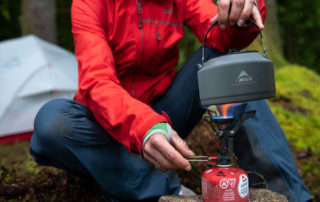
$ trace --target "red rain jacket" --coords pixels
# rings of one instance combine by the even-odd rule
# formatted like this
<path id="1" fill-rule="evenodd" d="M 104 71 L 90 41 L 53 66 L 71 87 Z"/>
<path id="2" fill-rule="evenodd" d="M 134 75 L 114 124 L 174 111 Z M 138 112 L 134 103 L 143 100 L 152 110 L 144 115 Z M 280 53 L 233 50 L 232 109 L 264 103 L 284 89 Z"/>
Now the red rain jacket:
<path id="1" fill-rule="evenodd" d="M 177 43 L 183 36 L 183 25 L 187 25 L 200 41 L 209 27 L 209 20 L 217 14 L 217 6 L 213 4 L 211 0 L 73 0 L 72 9 L 72 30 L 74 37 L 75 53 L 78 60 L 79 80 L 79 87 L 74 99 L 85 105 L 92 111 L 94 116 L 107 132 L 126 147 L 129 151 L 141 153 L 143 138 L 147 131 L 155 124 L 164 121 L 170 123 L 169 119 L 165 114 L 159 115 L 150 106 L 154 101 L 164 95 L 177 72 L 174 69 L 178 61 L 179 55 Z M 207 45 L 222 52 L 226 52 L 231 48 L 243 48 L 250 44 L 258 34 L 258 30 L 252 26 L 245 28 L 236 28 L 227 26 L 225 32 L 216 26 L 208 36 Z M 260 11 L 264 19 L 266 12 L 263 0 L 258 0 Z"/>

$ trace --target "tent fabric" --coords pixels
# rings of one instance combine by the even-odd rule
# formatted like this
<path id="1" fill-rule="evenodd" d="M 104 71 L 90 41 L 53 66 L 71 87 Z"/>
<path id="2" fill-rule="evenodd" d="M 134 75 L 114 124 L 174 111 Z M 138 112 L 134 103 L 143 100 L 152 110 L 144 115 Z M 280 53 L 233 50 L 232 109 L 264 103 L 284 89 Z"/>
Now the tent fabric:
<path id="1" fill-rule="evenodd" d="M 77 89 L 77 61 L 74 54 L 62 48 L 41 39 L 35 36 L 31 35 L 23 37 L 0 42 L 0 138 L 18 134 L 22 134 L 33 130 L 33 122 L 36 114 L 42 106 L 48 101 L 55 98 L 73 98 L 74 94 Z"/>
<path id="2" fill-rule="evenodd" d="M 30 140 L 33 134 L 33 132 L 24 132 L 26 133 L 22 133 L 11 135 L 0 137 L 0 145 L 6 144 L 10 144 L 14 142 L 17 142 Z"/>

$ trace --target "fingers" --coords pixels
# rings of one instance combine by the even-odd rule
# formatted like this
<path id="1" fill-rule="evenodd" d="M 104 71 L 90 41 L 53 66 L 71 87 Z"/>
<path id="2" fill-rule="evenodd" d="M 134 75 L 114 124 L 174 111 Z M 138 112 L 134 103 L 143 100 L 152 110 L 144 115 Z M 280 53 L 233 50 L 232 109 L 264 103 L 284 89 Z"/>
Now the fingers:
<path id="1" fill-rule="evenodd" d="M 160 134 L 156 134 L 149 138 L 149 139 L 146 143 L 144 149 L 144 153 L 145 153 L 144 157 L 152 160 L 153 159 L 160 164 L 160 166 L 163 170 L 176 169 L 183 169 L 189 171 L 191 170 L 191 166 L 189 162 L 168 142 L 165 136 L 159 133 Z"/>
<path id="2" fill-rule="evenodd" d="M 258 8 L 255 6 L 254 5 L 252 12 L 252 16 L 254 20 L 260 29 L 263 30 L 264 28 L 263 21 L 260 13 Z"/>
<path id="3" fill-rule="evenodd" d="M 241 14 L 239 19 L 237 23 L 238 26 L 241 27 L 242 27 L 249 18 L 251 15 L 254 5 L 254 0 L 246 0 Z"/>
<path id="4" fill-rule="evenodd" d="M 189 148 L 186 142 L 181 138 L 180 137 L 176 132 L 177 131 L 173 131 L 172 138 L 171 137 L 171 142 L 176 149 L 185 157 L 190 157 L 195 155 Z"/>
<path id="5" fill-rule="evenodd" d="M 157 161 L 151 156 L 145 152 L 143 154 L 144 159 L 148 162 L 148 163 L 154 165 L 152 166 L 156 165 Z"/>
<path id="6" fill-rule="evenodd" d="M 226 25 L 228 21 L 229 13 L 230 4 L 230 0 L 220 0 L 218 7 L 218 18 L 219 24 L 221 29 L 225 29 Z"/>
<path id="7" fill-rule="evenodd" d="M 221 30 L 225 29 L 227 24 L 231 26 L 235 25 L 236 24 L 240 27 L 244 26 L 245 22 L 252 16 L 255 21 L 259 27 L 260 29 L 264 29 L 264 27 L 262 19 L 258 8 L 255 4 L 254 0 L 220 0 L 218 7 L 218 15 L 213 17 L 210 21 L 210 24 L 212 24 L 217 20 L 218 20 L 220 27 Z"/>
<path id="8" fill-rule="evenodd" d="M 233 0 L 232 2 L 231 11 L 229 17 L 229 22 L 230 26 L 232 26 L 236 24 L 240 17 L 240 16 L 242 13 L 244 6 L 245 1 L 243 0 Z M 250 0 L 246 0 L 247 3 Z"/>
<path id="9" fill-rule="evenodd" d="M 153 158 L 151 155 L 147 154 L 145 154 L 145 159 L 149 161 L 152 165 L 156 166 L 157 163 L 160 166 L 159 169 L 164 172 L 169 171 L 167 170 L 177 169 L 176 166 L 175 166 L 171 163 L 165 158 L 163 156 L 159 151 L 155 150 L 153 153 Z"/>
<path id="10" fill-rule="evenodd" d="M 155 141 L 155 146 L 165 158 L 178 168 L 183 169 L 189 171 L 191 168 L 191 166 L 187 160 L 176 150 L 170 145 L 168 141 L 162 141 L 164 142 L 157 141 L 156 143 Z"/>
<path id="11" fill-rule="evenodd" d="M 218 15 L 216 15 L 212 18 L 211 18 L 209 23 L 212 24 L 218 20 Z"/>

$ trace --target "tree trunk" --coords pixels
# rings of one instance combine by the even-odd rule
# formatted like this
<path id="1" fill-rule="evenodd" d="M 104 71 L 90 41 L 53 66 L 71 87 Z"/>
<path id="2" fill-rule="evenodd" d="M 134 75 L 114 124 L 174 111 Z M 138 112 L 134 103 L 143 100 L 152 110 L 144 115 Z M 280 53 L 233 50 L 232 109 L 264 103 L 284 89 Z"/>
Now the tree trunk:
<path id="1" fill-rule="evenodd" d="M 55 0 L 22 0 L 22 29 L 23 35 L 32 34 L 36 35 L 41 38 L 52 43 L 56 43 L 56 34 L 55 11 L 56 13 L 55 4 Z"/>
<path id="2" fill-rule="evenodd" d="M 267 34 L 269 39 L 267 43 L 272 43 L 273 44 L 268 44 L 270 48 L 271 47 L 274 46 L 273 48 L 278 50 L 282 55 L 283 53 L 283 52 L 280 39 L 279 24 L 278 20 L 277 11 L 276 1 L 274 0 L 265 0 L 265 2 L 267 9 L 267 14 L 265 27 L 267 28 L 265 30 Z"/>
<path id="3" fill-rule="evenodd" d="M 265 22 L 265 28 L 263 32 L 264 39 L 266 48 L 267 48 L 267 56 L 272 60 L 276 67 L 280 67 L 285 65 L 288 63 L 287 62 L 283 56 L 283 50 L 280 38 L 279 25 L 277 14 L 277 7 L 276 0 L 263 0 L 266 4 L 267 12 L 267 16 Z M 260 37 L 257 37 L 257 41 L 256 39 L 246 50 L 257 50 L 261 52 L 262 48 Z"/>

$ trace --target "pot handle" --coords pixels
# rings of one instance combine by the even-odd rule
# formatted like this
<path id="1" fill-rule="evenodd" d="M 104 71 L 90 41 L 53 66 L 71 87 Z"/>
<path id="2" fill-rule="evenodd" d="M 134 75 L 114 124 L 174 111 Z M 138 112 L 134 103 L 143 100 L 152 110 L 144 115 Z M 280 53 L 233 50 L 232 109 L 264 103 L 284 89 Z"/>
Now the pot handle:
<path id="1" fill-rule="evenodd" d="M 217 21 L 213 23 L 209 28 L 205 34 L 203 39 L 202 50 L 202 66 L 204 65 L 205 59 L 205 50 L 204 45 L 205 47 L 205 41 L 209 32 L 210 32 L 212 28 L 218 24 L 218 21 Z M 263 49 L 264 54 L 265 56 L 267 51 L 266 49 L 263 37 L 262 32 L 260 28 L 258 26 L 251 17 L 250 19 L 249 17 L 248 21 L 252 23 L 259 31 L 260 36 L 261 38 Z"/>

